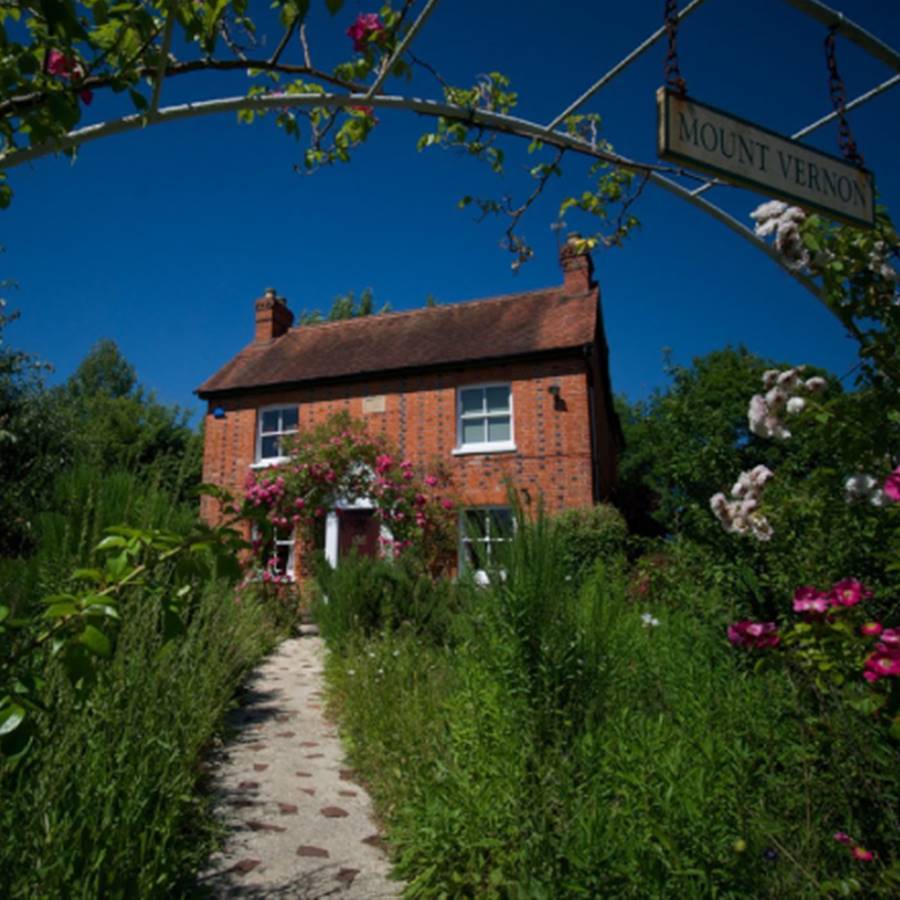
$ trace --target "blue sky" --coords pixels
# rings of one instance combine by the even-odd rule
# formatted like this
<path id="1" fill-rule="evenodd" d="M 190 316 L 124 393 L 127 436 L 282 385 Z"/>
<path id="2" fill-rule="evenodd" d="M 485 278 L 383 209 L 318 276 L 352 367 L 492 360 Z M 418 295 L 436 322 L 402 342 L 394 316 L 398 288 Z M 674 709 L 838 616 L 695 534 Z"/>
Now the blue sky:
<path id="1" fill-rule="evenodd" d="M 0 222 L 3 274 L 20 285 L 6 296 L 23 312 L 7 339 L 56 365 L 55 381 L 68 376 L 98 338 L 112 337 L 161 400 L 199 410 L 192 390 L 252 338 L 253 300 L 272 285 L 296 310 L 328 308 L 336 294 L 367 287 L 396 310 L 419 307 L 429 293 L 446 303 L 551 285 L 560 282 L 553 223 L 560 198 L 583 187 L 586 163 L 569 158 L 566 174 L 529 213 L 521 228 L 536 250 L 537 258 L 515 275 L 500 242 L 502 221 L 475 222 L 473 212 L 456 208 L 463 194 L 524 196 L 530 189 L 524 144 L 508 143 L 507 175 L 498 179 L 476 162 L 437 150 L 416 152 L 415 141 L 431 123 L 408 113 L 379 112 L 379 126 L 351 163 L 304 178 L 291 171 L 304 146 L 285 137 L 269 119 L 239 127 L 231 115 L 201 118 L 110 138 L 84 147 L 74 165 L 63 159 L 44 159 L 10 173 L 16 196 Z M 841 375 L 855 363 L 854 347 L 830 314 L 767 258 L 695 208 L 650 186 L 634 210 L 643 224 L 623 248 L 595 253 L 608 336 L 614 390 L 637 400 L 665 382 L 661 348 L 670 348 L 677 363 L 737 342 L 773 359 L 822 365 Z M 522 2 L 443 0 L 417 39 L 414 50 L 454 83 L 469 84 L 481 73 L 498 70 L 511 77 L 522 117 L 548 121 L 661 23 L 662 3 Z M 780 0 L 710 0 L 682 25 L 679 40 L 681 67 L 693 97 L 787 134 L 830 111 L 821 27 Z M 655 159 L 655 90 L 661 82 L 665 49 L 661 42 L 585 107 L 604 116 L 605 135 L 622 153 L 645 160 Z M 854 134 L 888 209 L 900 210 L 900 87 L 850 114 Z M 376 7 L 352 1 L 333 20 L 316 0 L 308 25 L 314 62 L 325 67 L 349 56 L 350 42 L 344 32 L 356 14 Z M 883 0 L 834 0 L 840 10 L 896 48 L 900 47 L 900 20 Z M 837 58 L 851 97 L 886 79 L 892 72 L 840 38 Z M 162 104 L 244 92 L 242 77 L 168 83 Z M 763 197 L 733 188 L 719 188 L 709 195 L 743 221 Z M 391 91 L 438 97 L 437 84 L 418 72 L 411 86 L 394 82 Z M 118 99 L 96 96 L 86 122 L 123 113 Z M 812 136 L 810 144 L 837 154 L 835 124 Z M 575 216 L 566 216 L 569 230 L 583 225 Z"/>

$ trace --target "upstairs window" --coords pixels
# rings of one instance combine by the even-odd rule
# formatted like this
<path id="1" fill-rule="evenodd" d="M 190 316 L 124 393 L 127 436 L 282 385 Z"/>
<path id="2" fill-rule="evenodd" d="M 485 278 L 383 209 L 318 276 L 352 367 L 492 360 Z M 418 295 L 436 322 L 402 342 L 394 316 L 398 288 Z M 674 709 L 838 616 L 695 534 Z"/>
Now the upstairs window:
<path id="1" fill-rule="evenodd" d="M 298 406 L 293 406 L 260 408 L 258 415 L 256 458 L 257 463 L 277 462 L 284 458 L 282 443 L 283 437 L 297 433 L 298 427 Z"/>
<path id="2" fill-rule="evenodd" d="M 492 384 L 458 389 L 458 435 L 457 452 L 485 452 L 516 449 L 513 440 L 513 418 L 511 388 L 509 384 Z"/>

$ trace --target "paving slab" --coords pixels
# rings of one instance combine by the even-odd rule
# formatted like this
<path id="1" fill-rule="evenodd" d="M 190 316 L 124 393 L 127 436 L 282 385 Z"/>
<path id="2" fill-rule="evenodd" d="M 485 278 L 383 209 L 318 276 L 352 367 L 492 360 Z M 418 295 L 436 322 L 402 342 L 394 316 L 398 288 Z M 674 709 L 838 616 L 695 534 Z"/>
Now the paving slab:
<path id="1" fill-rule="evenodd" d="M 283 642 L 251 675 L 245 686 L 244 703 L 231 717 L 234 735 L 216 756 L 211 774 L 217 816 L 227 829 L 227 840 L 198 878 L 198 887 L 213 897 L 357 898 L 371 900 L 400 897 L 404 885 L 389 879 L 390 868 L 366 790 L 354 781 L 354 774 L 346 761 L 337 725 L 326 720 L 322 707 L 324 645 L 317 635 L 306 633 Z"/>

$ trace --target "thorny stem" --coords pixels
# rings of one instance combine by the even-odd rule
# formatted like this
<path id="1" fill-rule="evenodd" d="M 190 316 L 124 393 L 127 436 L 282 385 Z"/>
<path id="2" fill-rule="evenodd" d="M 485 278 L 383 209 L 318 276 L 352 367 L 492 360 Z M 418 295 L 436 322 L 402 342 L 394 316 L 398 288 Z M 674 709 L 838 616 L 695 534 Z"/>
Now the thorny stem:
<path id="1" fill-rule="evenodd" d="M 253 60 L 244 59 L 224 60 L 208 58 L 172 63 L 165 68 L 166 78 L 207 70 L 220 71 L 255 69 L 291 75 L 307 75 L 353 92 L 361 92 L 365 90 L 364 86 L 338 77 L 307 65 L 284 64 L 267 59 Z M 0 117 L 21 114 L 45 102 L 49 95 L 48 91 L 37 91 L 33 93 L 10 98 L 0 104 Z M 89 76 L 68 89 L 73 94 L 85 89 L 98 89 L 110 86 L 116 81 L 116 76 Z M 140 66 L 135 72 L 135 79 L 156 78 L 160 69 L 157 65 Z"/>

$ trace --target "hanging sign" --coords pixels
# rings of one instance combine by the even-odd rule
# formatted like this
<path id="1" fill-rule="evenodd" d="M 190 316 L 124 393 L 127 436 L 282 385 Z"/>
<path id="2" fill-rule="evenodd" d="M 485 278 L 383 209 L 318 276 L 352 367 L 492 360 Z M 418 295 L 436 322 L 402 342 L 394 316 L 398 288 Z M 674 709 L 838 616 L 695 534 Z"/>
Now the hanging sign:
<path id="1" fill-rule="evenodd" d="M 658 155 L 663 159 L 674 161 L 744 187 L 806 207 L 857 226 L 872 227 L 875 221 L 874 180 L 872 173 L 831 155 L 820 152 L 796 141 L 662 87 L 657 90 L 658 120 Z"/>

